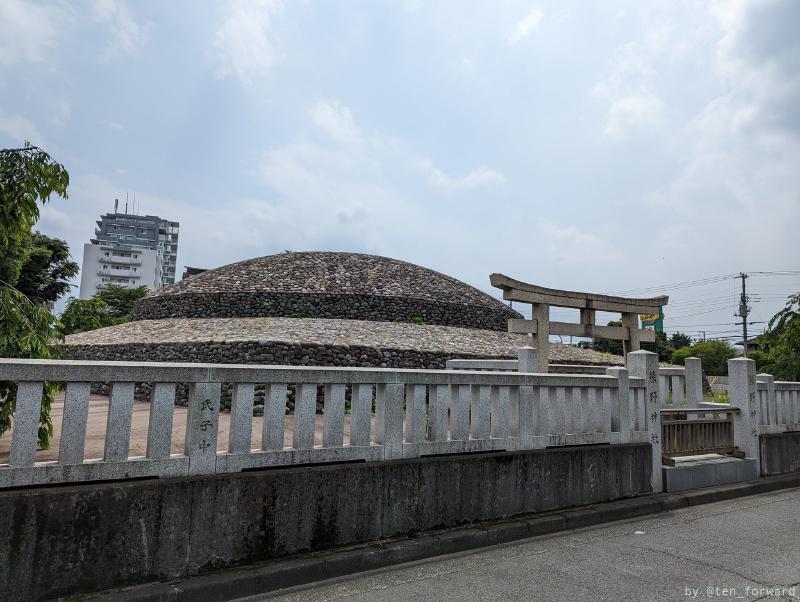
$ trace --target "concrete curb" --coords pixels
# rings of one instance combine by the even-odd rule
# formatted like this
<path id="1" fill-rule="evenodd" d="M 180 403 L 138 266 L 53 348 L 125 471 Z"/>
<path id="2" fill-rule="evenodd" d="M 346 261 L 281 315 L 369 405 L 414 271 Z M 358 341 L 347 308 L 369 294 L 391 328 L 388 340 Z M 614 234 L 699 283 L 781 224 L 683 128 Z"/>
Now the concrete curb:
<path id="1" fill-rule="evenodd" d="M 800 486 L 800 472 L 755 480 L 676 493 L 663 493 L 525 517 L 514 517 L 502 522 L 483 523 L 459 529 L 423 534 L 416 537 L 315 554 L 188 578 L 109 591 L 81 597 L 88 600 L 113 600 L 117 602 L 153 602 L 176 601 L 221 602 L 235 598 L 267 593 L 282 589 L 428 558 L 575 529 L 672 510 Z"/>

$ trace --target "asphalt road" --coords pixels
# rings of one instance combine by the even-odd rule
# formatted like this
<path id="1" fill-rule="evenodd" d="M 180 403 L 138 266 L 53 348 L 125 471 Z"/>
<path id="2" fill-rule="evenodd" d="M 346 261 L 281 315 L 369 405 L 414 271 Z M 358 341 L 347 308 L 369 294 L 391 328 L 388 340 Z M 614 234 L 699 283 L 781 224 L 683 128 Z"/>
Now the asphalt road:
<path id="1" fill-rule="evenodd" d="M 678 600 L 800 600 L 800 488 L 753 496 L 579 530 L 403 565 L 243 600 L 272 600 L 306 602 L 333 600 L 374 602 L 424 600 L 448 601 L 501 600 L 563 601 Z"/>

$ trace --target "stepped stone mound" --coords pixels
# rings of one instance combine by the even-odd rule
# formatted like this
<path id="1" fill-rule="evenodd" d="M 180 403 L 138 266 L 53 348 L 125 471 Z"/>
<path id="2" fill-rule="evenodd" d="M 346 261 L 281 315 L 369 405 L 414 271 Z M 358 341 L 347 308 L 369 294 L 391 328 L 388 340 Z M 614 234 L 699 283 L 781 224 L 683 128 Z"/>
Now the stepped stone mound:
<path id="1" fill-rule="evenodd" d="M 201 273 L 151 294 L 137 303 L 134 313 L 134 320 L 177 318 L 280 317 L 343 319 L 398 322 L 417 321 L 421 323 L 505 331 L 508 319 L 522 316 L 491 296 L 456 279 L 426 268 L 399 260 L 373 255 L 337 252 L 287 252 L 239 262 Z"/>

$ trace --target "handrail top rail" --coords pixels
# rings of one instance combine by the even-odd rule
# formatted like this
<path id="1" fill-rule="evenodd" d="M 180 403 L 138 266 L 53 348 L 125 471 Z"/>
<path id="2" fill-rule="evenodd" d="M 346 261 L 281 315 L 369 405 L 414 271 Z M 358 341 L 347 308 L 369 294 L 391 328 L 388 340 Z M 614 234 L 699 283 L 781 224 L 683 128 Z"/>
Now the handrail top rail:
<path id="1" fill-rule="evenodd" d="M 712 412 L 729 413 L 734 413 L 738 414 L 741 413 L 741 408 L 732 406 L 726 406 L 722 404 L 718 404 L 723 407 L 716 408 L 714 407 L 691 408 L 677 409 L 661 409 L 660 411 L 661 415 L 673 415 L 690 413 L 708 413 Z"/>
<path id="2" fill-rule="evenodd" d="M 47 360 L 0 358 L 0 379 L 21 382 L 53 381 L 72 382 L 202 382 L 309 383 L 420 384 L 518 385 L 577 387 L 586 386 L 606 388 L 617 387 L 618 378 L 608 375 L 577 375 L 457 370 L 388 368 L 297 366 L 273 365 L 106 361 L 84 360 Z M 637 387 L 645 386 L 642 378 L 630 377 L 630 386 Z"/>
<path id="3" fill-rule="evenodd" d="M 490 277 L 491 286 L 505 290 L 515 290 L 573 300 L 590 301 L 593 308 L 603 310 L 603 303 L 624 304 L 646 306 L 656 309 L 660 306 L 667 305 L 669 297 L 665 295 L 657 297 L 643 298 L 629 298 L 602 294 L 554 289 L 531 284 L 514 279 L 499 273 L 492 273 Z"/>

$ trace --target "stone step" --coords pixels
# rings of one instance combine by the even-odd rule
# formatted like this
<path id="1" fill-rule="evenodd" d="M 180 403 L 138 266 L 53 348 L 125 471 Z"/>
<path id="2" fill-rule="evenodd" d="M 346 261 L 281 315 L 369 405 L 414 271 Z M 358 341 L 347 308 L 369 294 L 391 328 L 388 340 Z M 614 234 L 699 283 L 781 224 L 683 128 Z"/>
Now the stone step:
<path id="1" fill-rule="evenodd" d="M 662 467 L 664 479 L 664 491 L 673 492 L 751 480 L 758 478 L 756 462 L 753 458 L 736 458 L 714 454 L 676 458 L 674 467 Z"/>

